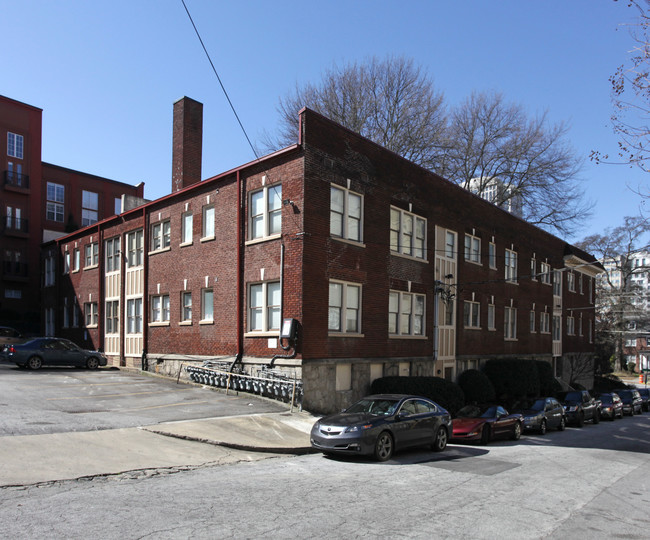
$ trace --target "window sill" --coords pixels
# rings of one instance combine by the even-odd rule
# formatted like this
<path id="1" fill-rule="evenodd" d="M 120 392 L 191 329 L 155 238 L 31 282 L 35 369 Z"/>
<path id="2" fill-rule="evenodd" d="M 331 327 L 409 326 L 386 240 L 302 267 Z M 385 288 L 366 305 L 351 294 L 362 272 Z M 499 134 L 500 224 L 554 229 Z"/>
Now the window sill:
<path id="1" fill-rule="evenodd" d="M 423 263 L 428 264 L 429 261 L 425 258 L 422 258 L 406 254 L 401 253 L 396 251 L 391 251 L 391 255 L 394 256 L 414 261 Z"/>
<path id="2" fill-rule="evenodd" d="M 247 246 L 274 240 L 279 239 L 281 238 L 281 234 L 273 234 L 275 235 L 265 236 L 267 237 L 258 238 L 246 241 L 245 244 Z"/>
<path id="3" fill-rule="evenodd" d="M 365 335 L 361 333 L 343 332 L 328 332 L 328 337 L 343 338 L 365 338 Z"/>
<path id="4" fill-rule="evenodd" d="M 463 329 L 466 330 L 474 331 L 478 331 L 482 330 L 482 327 L 476 327 L 468 326 L 464 326 Z"/>
<path id="5" fill-rule="evenodd" d="M 212 236 L 208 237 L 202 237 L 200 240 L 201 243 L 212 241 L 214 241 L 216 238 L 216 236 Z"/>
<path id="6" fill-rule="evenodd" d="M 73 269 L 71 273 L 77 273 L 81 270 L 78 268 L 77 269 Z"/>
<path id="7" fill-rule="evenodd" d="M 515 280 L 507 279 L 505 281 L 506 284 L 515 285 L 519 285 L 519 282 Z"/>
<path id="8" fill-rule="evenodd" d="M 158 250 L 149 251 L 148 254 L 149 256 L 154 255 L 160 253 L 167 252 L 171 250 L 171 248 L 170 246 L 166 246 L 168 247 L 157 249 Z"/>
<path id="9" fill-rule="evenodd" d="M 187 247 L 193 245 L 193 241 L 188 241 L 190 242 L 186 242 L 179 244 L 179 247 Z"/>
<path id="10" fill-rule="evenodd" d="M 151 327 L 167 327 L 170 325 L 169 321 L 166 321 L 162 322 L 152 322 L 148 323 L 148 326 Z"/>
<path id="11" fill-rule="evenodd" d="M 85 266 L 84 269 L 84 271 L 98 268 L 99 266 L 99 264 L 95 264 L 93 265 Z"/>
<path id="12" fill-rule="evenodd" d="M 98 327 L 97 323 L 92 325 L 86 325 L 85 328 L 88 329 L 97 329 Z"/>
<path id="13" fill-rule="evenodd" d="M 279 330 L 274 331 L 256 331 L 246 332 L 243 337 L 250 338 L 254 338 L 258 337 L 265 338 L 271 337 L 275 338 L 279 338 Z"/>
<path id="14" fill-rule="evenodd" d="M 331 236 L 332 239 L 338 242 L 364 248 L 366 247 L 365 243 L 340 237 L 335 236 Z"/>
<path id="15" fill-rule="evenodd" d="M 407 335 L 389 334 L 389 339 L 397 339 L 418 340 L 427 340 L 428 338 L 427 336 L 413 335 Z"/>
<path id="16" fill-rule="evenodd" d="M 466 259 L 464 259 L 465 262 L 471 264 L 475 265 L 476 266 L 482 267 L 484 265 L 480 262 L 474 261 Z"/>
<path id="17" fill-rule="evenodd" d="M 199 320 L 199 325 L 212 325 L 214 324 L 214 320 L 201 320 L 200 322 Z"/>
<path id="18" fill-rule="evenodd" d="M 179 324 L 179 326 L 190 326 L 192 325 L 192 321 L 180 321 Z"/>
<path id="19" fill-rule="evenodd" d="M 516 342 L 519 340 L 516 338 L 504 338 L 504 341 L 509 342 Z"/>

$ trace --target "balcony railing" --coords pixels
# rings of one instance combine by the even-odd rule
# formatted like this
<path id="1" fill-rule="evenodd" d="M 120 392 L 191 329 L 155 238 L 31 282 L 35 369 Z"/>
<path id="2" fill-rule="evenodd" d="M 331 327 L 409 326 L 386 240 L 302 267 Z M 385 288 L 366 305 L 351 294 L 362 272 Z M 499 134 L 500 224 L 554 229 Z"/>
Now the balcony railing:
<path id="1" fill-rule="evenodd" d="M 25 174 L 19 173 L 12 171 L 4 170 L 4 184 L 10 186 L 17 187 L 25 189 L 29 188 L 29 176 Z"/>
<path id="2" fill-rule="evenodd" d="M 2 270 L 2 275 L 4 279 L 19 279 L 28 277 L 28 265 L 25 263 L 18 262 L 10 260 L 3 260 L 1 268 Z"/>
<path id="3" fill-rule="evenodd" d="M 29 233 L 29 220 L 25 218 L 17 218 L 10 216 L 5 215 L 2 222 L 3 228 L 5 233 Z"/>

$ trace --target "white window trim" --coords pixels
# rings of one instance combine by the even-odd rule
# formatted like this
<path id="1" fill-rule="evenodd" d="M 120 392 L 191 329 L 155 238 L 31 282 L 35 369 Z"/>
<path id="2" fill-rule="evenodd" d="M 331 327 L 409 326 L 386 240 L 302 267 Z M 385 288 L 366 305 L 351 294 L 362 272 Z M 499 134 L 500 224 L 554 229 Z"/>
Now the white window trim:
<path id="1" fill-rule="evenodd" d="M 148 325 L 151 326 L 169 326 L 170 322 L 171 303 L 169 294 L 158 294 L 150 296 L 150 319 Z M 160 315 L 159 317 L 154 317 L 154 311 L 155 299 L 159 299 L 160 305 L 158 311 Z M 164 299 L 167 298 L 167 309 L 164 308 Z"/>
<path id="2" fill-rule="evenodd" d="M 488 251 L 488 265 L 490 269 L 497 269 L 497 267 L 496 244 L 493 242 L 489 242 Z"/>
<path id="3" fill-rule="evenodd" d="M 271 321 L 269 315 L 269 308 L 275 308 L 282 314 L 282 299 L 281 297 L 279 306 L 274 305 L 270 306 L 268 302 L 269 285 L 279 285 L 280 283 L 277 279 L 268 281 L 249 283 L 247 289 L 247 331 L 244 336 L 255 337 L 266 336 L 275 337 L 279 336 L 280 328 L 270 328 Z M 252 316 L 253 308 L 251 305 L 252 297 L 251 289 L 257 286 L 262 286 L 262 306 L 255 306 L 255 309 L 261 309 L 262 315 L 262 329 L 252 329 L 253 315 Z M 283 323 L 280 319 L 279 326 Z"/>
<path id="4" fill-rule="evenodd" d="M 339 185 L 331 184 L 330 187 L 330 234 L 331 238 L 353 244 L 365 247 L 364 240 L 364 195 L 343 187 Z M 343 192 L 344 202 L 343 202 L 342 225 L 342 235 L 338 235 L 332 234 L 331 229 L 332 211 L 333 213 L 332 206 L 331 194 L 333 190 L 339 190 Z M 349 198 L 351 194 L 360 198 L 360 209 L 359 232 L 359 239 L 350 238 L 349 225 Z"/>
<path id="5" fill-rule="evenodd" d="M 488 331 L 496 331 L 496 309 L 494 304 L 488 304 L 487 309 L 487 327 Z M 490 311 L 492 314 L 492 319 L 490 322 Z"/>
<path id="6" fill-rule="evenodd" d="M 131 231 L 126 234 L 126 252 L 127 256 L 126 263 L 126 268 L 131 269 L 138 268 L 144 266 L 144 233 L 143 229 L 136 229 L 138 230 Z M 134 261 L 132 264 L 132 258 Z M 133 243 L 133 248 L 131 247 Z"/>
<path id="7" fill-rule="evenodd" d="M 482 266 L 481 257 L 481 240 L 479 237 L 472 235 L 468 233 L 465 233 L 464 240 L 464 258 L 465 262 L 471 263 L 477 265 Z M 474 249 L 477 244 L 479 248 L 476 250 Z"/>
<path id="8" fill-rule="evenodd" d="M 151 235 L 150 236 L 151 245 L 152 249 L 148 253 L 149 255 L 162 252 L 171 251 L 171 221 L 168 219 L 152 223 L 150 226 Z M 156 248 L 153 246 L 159 241 L 160 247 Z M 165 233 L 165 226 L 167 226 L 167 233 Z"/>
<path id="9" fill-rule="evenodd" d="M 542 312 L 540 315 L 540 323 L 539 330 L 540 334 L 551 334 L 551 317 L 550 313 L 546 312 Z"/>
<path id="10" fill-rule="evenodd" d="M 107 275 L 110 274 L 119 273 L 121 269 L 121 238 L 119 236 L 107 239 L 104 243 L 105 259 L 105 271 Z M 109 270 L 109 260 L 111 260 L 111 265 L 112 269 Z M 110 251 L 107 246 L 111 245 Z"/>
<path id="11" fill-rule="evenodd" d="M 505 306 L 504 313 L 504 341 L 517 341 L 517 308 L 510 306 Z"/>
<path id="12" fill-rule="evenodd" d="M 248 220 L 248 238 L 246 245 L 279 238 L 282 234 L 282 224 L 279 232 L 270 233 L 269 230 L 271 222 L 270 216 L 274 213 L 280 213 L 280 221 L 282 221 L 282 188 L 281 184 L 266 185 L 263 188 L 251 191 L 248 195 L 248 207 L 249 211 Z M 253 216 L 253 206 L 252 202 L 253 196 L 262 192 L 262 202 L 263 212 L 259 214 L 262 218 L 261 227 L 263 232 L 261 236 L 253 237 L 254 226 L 253 225 L 253 220 L 257 215 Z M 268 209 L 272 197 L 278 198 L 280 202 L 280 207 L 273 210 Z M 280 193 L 277 192 L 279 187 Z"/>
<path id="13" fill-rule="evenodd" d="M 104 312 L 105 334 L 113 336 L 120 334 L 120 303 L 119 299 L 114 298 L 112 299 L 105 299 L 104 304 Z M 110 326 L 116 326 L 109 333 L 108 328 L 108 323 L 107 323 L 109 312 L 108 307 L 108 303 L 116 307 L 117 313 L 112 316 L 111 319 L 115 324 Z"/>
<path id="14" fill-rule="evenodd" d="M 328 281 L 328 336 L 333 337 L 365 337 L 362 331 L 363 292 L 363 284 L 332 279 Z M 329 329 L 329 310 L 331 307 L 329 303 L 329 284 L 333 283 L 342 285 L 341 312 L 340 316 L 341 330 L 335 330 Z M 347 304 L 347 295 L 348 287 L 357 287 L 359 290 L 359 303 L 357 317 L 357 331 L 347 331 L 345 327 Z"/>
<path id="15" fill-rule="evenodd" d="M 179 325 L 192 325 L 193 315 L 194 315 L 192 291 L 184 290 L 186 291 L 181 291 L 180 300 L 180 320 Z M 185 299 L 188 294 L 191 301 L 189 305 L 190 315 L 189 319 L 186 316 L 186 306 Z"/>
<path id="16" fill-rule="evenodd" d="M 200 238 L 200 242 L 205 242 L 215 240 L 216 236 L 216 209 L 214 204 L 207 204 L 202 207 L 202 237 Z M 211 209 L 213 214 L 212 227 L 213 231 L 212 234 L 207 234 L 206 231 L 207 230 L 206 223 L 207 225 L 206 215 Z"/>
<path id="17" fill-rule="evenodd" d="M 395 246 L 391 238 L 390 247 L 391 254 L 419 261 L 427 261 L 427 219 L 411 212 L 401 209 L 397 207 L 391 206 L 389 211 L 399 213 L 399 222 L 397 231 L 392 228 L 392 214 L 390 221 L 390 230 L 391 236 L 394 230 L 397 234 L 397 244 Z M 404 230 L 404 224 L 407 217 L 412 218 L 411 243 L 411 253 L 406 252 L 406 247 L 402 239 L 407 236 Z M 416 248 L 416 232 L 418 228 L 418 222 L 422 222 L 424 226 L 424 237 L 422 240 L 421 257 L 415 254 L 421 248 Z"/>
<path id="18" fill-rule="evenodd" d="M 389 328 L 389 338 L 414 339 L 427 339 L 426 332 L 426 294 L 412 293 L 394 290 L 390 290 L 388 294 L 394 294 L 398 295 L 397 304 L 396 332 L 391 333 Z M 414 325 L 416 298 L 423 298 L 423 313 L 421 314 L 422 324 L 421 322 L 422 333 L 418 334 L 414 333 Z M 403 306 L 407 297 L 410 297 L 410 301 L 411 305 L 408 317 L 410 320 L 410 333 L 402 333 L 403 314 Z M 389 316 L 392 313 L 389 308 Z"/>
<path id="19" fill-rule="evenodd" d="M 210 324 L 214 324 L 214 292 L 213 288 L 208 287 L 201 290 L 201 319 L 198 323 L 205 325 Z M 206 302 L 205 298 L 208 291 L 212 294 L 211 311 L 211 318 L 206 318 Z"/>
<path id="20" fill-rule="evenodd" d="M 24 159 L 24 136 L 22 135 L 11 132 L 8 132 L 7 137 L 7 155 L 14 158 L 19 159 Z M 13 145 L 13 152 L 10 150 Z M 20 151 L 18 150 L 20 147 Z"/>
<path id="21" fill-rule="evenodd" d="M 444 249 L 442 253 L 445 259 L 456 261 L 457 260 L 458 244 L 458 235 L 455 231 L 449 230 L 444 230 Z M 449 236 L 453 237 L 453 241 L 452 252 L 451 254 L 448 253 L 448 249 L 449 245 L 447 240 Z"/>
<path id="22" fill-rule="evenodd" d="M 529 329 L 530 333 L 537 333 L 537 319 L 535 310 L 530 310 L 529 317 Z"/>
<path id="23" fill-rule="evenodd" d="M 481 329 L 480 312 L 480 302 L 469 300 L 465 300 L 463 304 L 463 328 L 473 330 Z M 469 316 L 469 325 L 465 315 L 467 305 L 470 309 Z M 476 316 L 476 321 L 473 316 L 474 315 L 473 311 L 475 307 L 477 311 Z M 476 322 L 476 324 L 472 323 Z"/>
<path id="24" fill-rule="evenodd" d="M 179 247 L 183 247 L 193 245 L 193 233 L 194 217 L 192 211 L 187 211 L 189 212 L 184 212 L 181 216 L 181 242 Z M 189 240 L 185 240 L 186 235 L 186 220 L 189 216 L 190 219 Z"/>
<path id="25" fill-rule="evenodd" d="M 504 276 L 507 283 L 514 284 L 518 284 L 518 255 L 516 251 L 506 248 L 505 251 L 504 262 L 505 272 Z"/>
<path id="26" fill-rule="evenodd" d="M 84 322 L 86 328 L 98 328 L 98 302 L 85 302 L 84 305 Z M 87 321 L 90 316 L 90 323 Z"/>
<path id="27" fill-rule="evenodd" d="M 85 262 L 84 270 L 97 268 L 99 265 L 99 246 L 98 242 L 92 242 L 84 246 L 84 264 Z M 87 265 L 88 257 L 88 253 L 87 253 L 90 248 L 90 255 L 91 263 Z"/>

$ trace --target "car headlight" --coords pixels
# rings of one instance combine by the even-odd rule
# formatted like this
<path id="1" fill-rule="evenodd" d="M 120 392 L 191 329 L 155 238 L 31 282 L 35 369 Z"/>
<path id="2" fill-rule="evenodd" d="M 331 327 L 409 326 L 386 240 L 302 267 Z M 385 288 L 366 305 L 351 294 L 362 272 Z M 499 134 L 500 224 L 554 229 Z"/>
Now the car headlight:
<path id="1" fill-rule="evenodd" d="M 577 405 L 573 405 L 571 406 L 567 406 L 566 409 L 569 412 L 574 412 L 578 410 L 578 406 Z"/>
<path id="2" fill-rule="evenodd" d="M 345 432 L 348 433 L 360 432 L 370 428 L 372 427 L 372 424 L 368 424 L 364 425 L 359 425 L 351 426 L 345 429 Z"/>

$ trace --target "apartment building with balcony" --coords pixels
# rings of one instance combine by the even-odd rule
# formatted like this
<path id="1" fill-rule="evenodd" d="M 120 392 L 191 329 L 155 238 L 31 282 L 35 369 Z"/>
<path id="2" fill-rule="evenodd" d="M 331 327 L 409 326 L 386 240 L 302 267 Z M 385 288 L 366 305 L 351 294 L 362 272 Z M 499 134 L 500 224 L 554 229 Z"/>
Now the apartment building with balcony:
<path id="1" fill-rule="evenodd" d="M 601 269 L 592 256 L 310 110 L 300 111 L 298 143 L 203 181 L 200 177 L 201 104 L 185 97 L 175 104 L 172 191 L 169 195 L 51 241 L 42 247 L 45 274 L 43 296 L 48 332 L 66 336 L 88 347 L 102 347 L 112 363 L 183 375 L 181 367 L 207 360 L 224 360 L 251 374 L 269 366 L 303 380 L 305 408 L 320 412 L 339 410 L 368 391 L 371 381 L 385 375 L 434 375 L 454 380 L 462 370 L 477 367 L 490 358 L 541 359 L 553 364 L 560 378 L 572 357 L 593 354 L 594 278 Z"/>
<path id="2" fill-rule="evenodd" d="M 40 292 L 40 243 L 47 241 L 120 212 L 122 195 L 143 198 L 144 183 L 134 186 L 43 162 L 41 158 L 42 142 L 42 109 L 0 95 L 0 170 L 2 175 L 0 183 L 0 325 L 12 326 L 24 332 L 37 333 L 41 327 Z"/>

